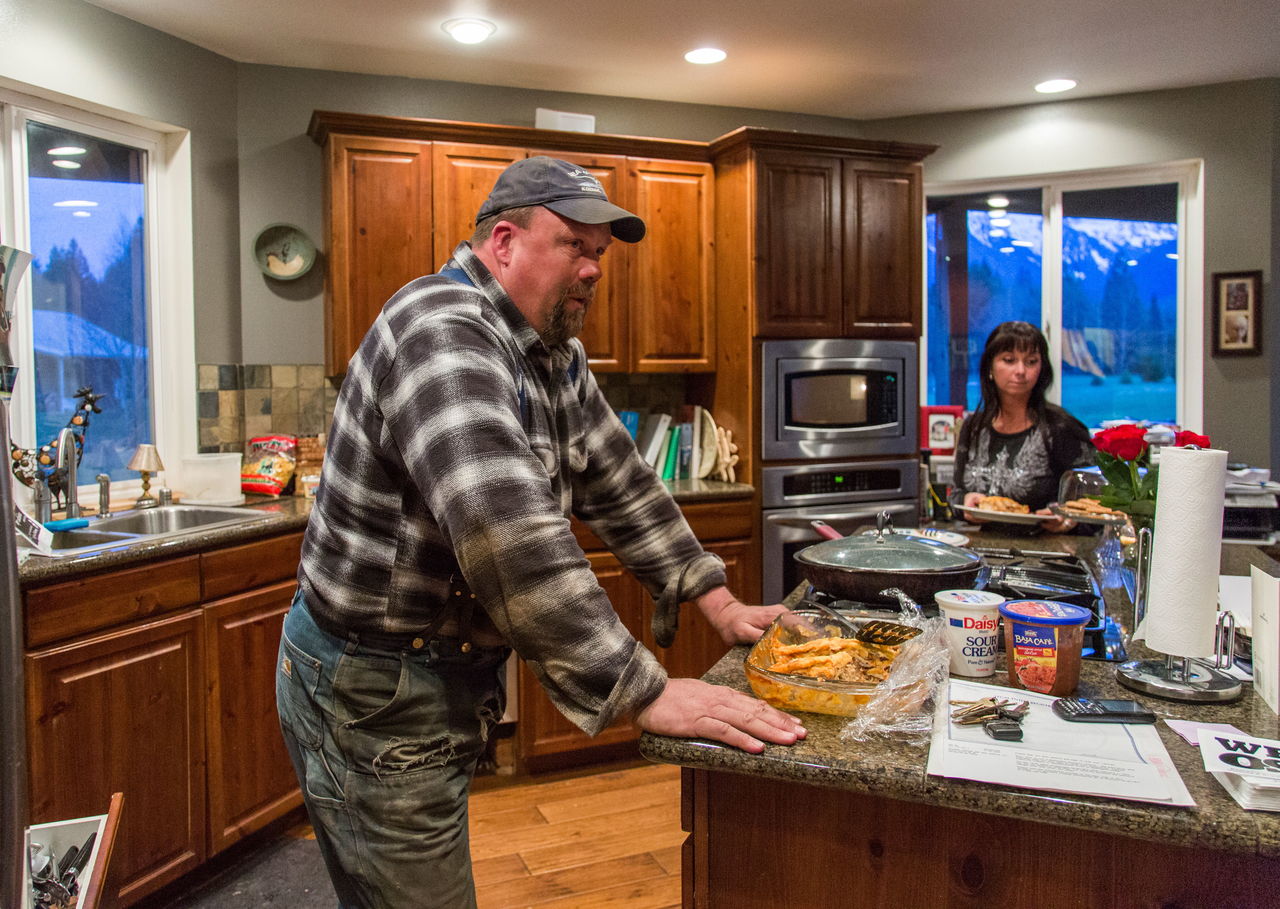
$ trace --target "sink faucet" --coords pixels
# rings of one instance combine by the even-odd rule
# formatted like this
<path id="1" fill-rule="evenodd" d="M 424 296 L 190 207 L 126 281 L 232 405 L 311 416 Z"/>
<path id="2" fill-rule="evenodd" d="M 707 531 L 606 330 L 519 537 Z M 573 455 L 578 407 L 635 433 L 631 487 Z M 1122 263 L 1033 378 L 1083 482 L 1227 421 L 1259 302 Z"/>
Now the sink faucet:
<path id="1" fill-rule="evenodd" d="M 99 498 L 98 513 L 99 517 L 105 517 L 109 515 L 110 511 L 110 476 L 105 473 L 99 473 L 95 479 L 99 486 Z"/>
<path id="2" fill-rule="evenodd" d="M 80 508 L 78 504 L 77 487 L 77 463 L 74 433 L 70 427 L 65 427 L 59 432 L 58 443 L 58 450 L 56 468 L 61 469 L 65 467 L 66 471 L 65 484 L 67 504 L 65 514 L 66 518 L 71 519 L 80 517 Z"/>

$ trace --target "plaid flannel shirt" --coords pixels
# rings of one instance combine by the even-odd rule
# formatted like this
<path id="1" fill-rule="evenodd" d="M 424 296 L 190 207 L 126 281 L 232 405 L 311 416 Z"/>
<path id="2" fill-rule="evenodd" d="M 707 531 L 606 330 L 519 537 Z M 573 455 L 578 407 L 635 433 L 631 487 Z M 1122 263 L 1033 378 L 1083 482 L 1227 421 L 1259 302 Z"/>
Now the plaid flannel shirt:
<path id="1" fill-rule="evenodd" d="M 469 284 L 435 274 L 411 281 L 389 300 L 352 359 L 337 402 L 318 495 L 307 527 L 298 579 L 311 609 L 332 624 L 358 631 L 411 634 L 427 625 L 447 602 L 451 578 L 461 573 L 496 630 L 530 666 L 559 709 L 586 733 L 595 734 L 623 714 L 639 710 L 660 694 L 667 676 L 655 657 L 635 640 L 616 615 L 569 526 L 572 512 L 598 535 L 655 599 L 672 583 L 680 583 L 680 599 L 690 599 L 726 582 L 722 561 L 699 546 L 676 504 L 600 393 L 579 340 L 549 349 L 465 242 L 446 266 Z"/>

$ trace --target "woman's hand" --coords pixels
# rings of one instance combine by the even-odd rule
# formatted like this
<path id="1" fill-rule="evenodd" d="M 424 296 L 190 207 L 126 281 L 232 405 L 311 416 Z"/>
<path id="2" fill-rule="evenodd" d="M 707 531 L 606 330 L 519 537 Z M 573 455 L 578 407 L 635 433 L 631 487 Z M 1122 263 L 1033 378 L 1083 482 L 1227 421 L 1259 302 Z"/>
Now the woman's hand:
<path id="1" fill-rule="evenodd" d="M 1044 531 L 1052 533 L 1064 533 L 1074 529 L 1077 525 L 1077 521 L 1065 516 L 1054 516 L 1054 520 L 1043 522 L 1040 526 Z M 1040 515 L 1053 515 L 1053 512 L 1047 508 L 1041 508 L 1034 513 Z"/>
<path id="2" fill-rule="evenodd" d="M 964 508 L 979 508 L 981 499 L 984 498 L 984 494 L 979 492 L 966 492 L 962 500 Z M 972 523 L 987 523 L 988 519 L 978 516 L 971 515 L 966 513 L 963 518 Z"/>

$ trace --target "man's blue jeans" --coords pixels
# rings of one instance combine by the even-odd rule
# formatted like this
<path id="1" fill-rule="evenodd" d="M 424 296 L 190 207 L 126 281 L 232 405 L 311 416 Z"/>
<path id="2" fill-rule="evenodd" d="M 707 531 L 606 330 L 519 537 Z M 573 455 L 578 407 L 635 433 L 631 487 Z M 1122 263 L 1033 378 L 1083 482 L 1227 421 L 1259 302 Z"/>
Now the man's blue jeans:
<path id="1" fill-rule="evenodd" d="M 506 648 L 477 648 L 465 654 L 446 642 L 430 642 L 422 652 L 379 650 L 329 634 L 316 625 L 299 591 L 285 619 L 277 671 L 277 704 L 284 737 L 321 850 L 343 909 L 406 909 L 475 907 L 469 847 L 467 801 L 470 781 L 490 733 L 504 713 Z"/>

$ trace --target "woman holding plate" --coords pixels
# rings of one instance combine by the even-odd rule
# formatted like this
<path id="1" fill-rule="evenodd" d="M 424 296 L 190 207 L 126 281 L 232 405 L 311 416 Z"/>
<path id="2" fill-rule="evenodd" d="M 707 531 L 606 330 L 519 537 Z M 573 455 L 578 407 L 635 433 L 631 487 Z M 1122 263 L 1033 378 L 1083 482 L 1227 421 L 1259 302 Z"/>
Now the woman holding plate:
<path id="1" fill-rule="evenodd" d="M 1056 499 L 1060 477 L 1067 469 L 1092 463 L 1093 449 L 1090 434 L 1084 424 L 1060 407 L 1045 400 L 1045 393 L 1054 378 L 1047 342 L 1040 330 L 1027 322 L 1013 321 L 1000 324 L 989 334 L 980 362 L 981 399 L 978 408 L 963 424 L 957 442 L 955 461 L 955 483 L 966 507 L 976 508 L 984 497 L 1001 496 L 1026 506 L 1037 514 L 1051 515 L 1047 504 Z M 1041 525 L 1050 532 L 1063 532 L 1075 526 L 1074 520 L 1056 516 Z"/>

